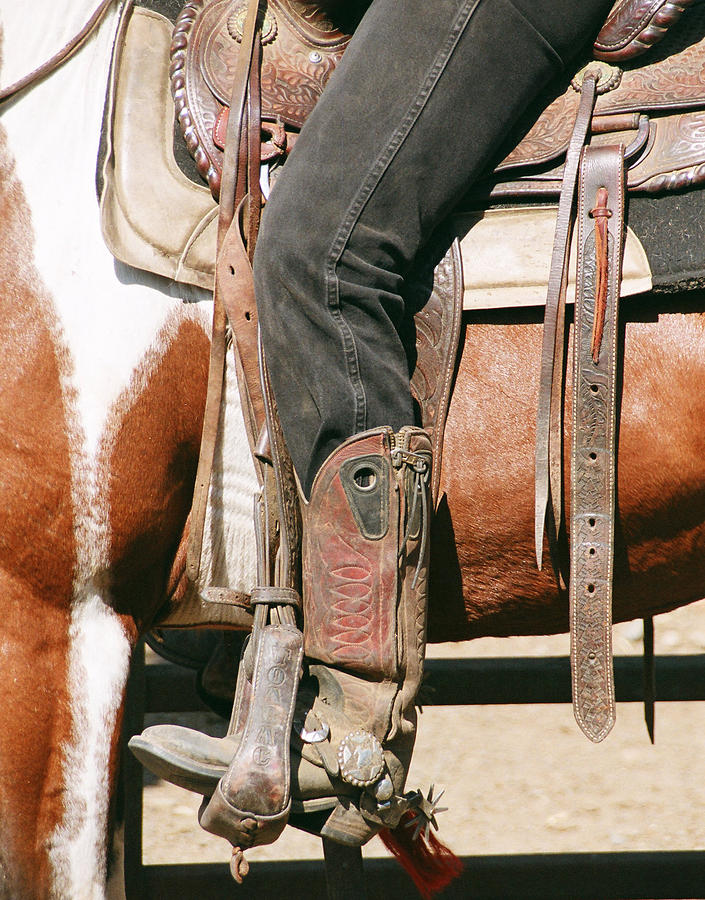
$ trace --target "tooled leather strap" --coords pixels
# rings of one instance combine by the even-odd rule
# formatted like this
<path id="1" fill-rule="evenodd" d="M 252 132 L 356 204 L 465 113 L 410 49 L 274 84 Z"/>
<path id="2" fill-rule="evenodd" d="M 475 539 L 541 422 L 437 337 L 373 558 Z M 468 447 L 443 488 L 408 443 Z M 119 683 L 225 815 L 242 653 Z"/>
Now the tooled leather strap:
<path id="1" fill-rule="evenodd" d="M 0 90 L 0 102 L 9 99 L 38 81 L 55 70 L 72 56 L 99 25 L 114 0 L 102 0 L 92 15 L 81 28 L 60 50 L 44 63 L 10 85 Z"/>
<path id="2" fill-rule="evenodd" d="M 538 404 L 535 467 L 535 548 L 538 567 L 542 568 L 543 542 L 549 499 L 552 499 L 556 533 L 560 528 L 561 476 L 561 432 L 560 423 L 564 352 L 565 299 L 568 277 L 569 252 L 574 219 L 574 205 L 581 150 L 586 142 L 596 99 L 597 77 L 588 72 L 583 80 L 580 103 L 566 158 L 563 183 L 558 210 L 549 278 L 544 323 Z"/>
<path id="3" fill-rule="evenodd" d="M 571 530 L 570 624 L 574 714 L 580 727 L 592 741 L 599 742 L 610 732 L 615 720 L 614 684 L 611 633 L 616 461 L 616 423 L 617 321 L 621 276 L 624 227 L 624 148 L 620 146 L 585 148 L 582 158 L 578 208 L 578 262 L 573 374 L 573 427 L 571 493 Z"/>
<path id="4" fill-rule="evenodd" d="M 259 211 L 259 98 L 252 96 L 259 88 L 260 32 L 259 12 L 260 0 L 249 0 L 242 41 L 235 71 L 228 124 L 220 195 L 218 245 L 215 282 L 215 289 L 226 307 L 238 355 L 241 393 L 250 409 L 244 409 L 252 450 L 264 422 L 264 405 L 260 387 L 257 321 L 251 266 L 259 212 L 251 213 L 252 207 Z M 245 246 L 245 215 L 252 231 Z M 249 125 L 250 119 L 256 132 L 256 140 Z"/>

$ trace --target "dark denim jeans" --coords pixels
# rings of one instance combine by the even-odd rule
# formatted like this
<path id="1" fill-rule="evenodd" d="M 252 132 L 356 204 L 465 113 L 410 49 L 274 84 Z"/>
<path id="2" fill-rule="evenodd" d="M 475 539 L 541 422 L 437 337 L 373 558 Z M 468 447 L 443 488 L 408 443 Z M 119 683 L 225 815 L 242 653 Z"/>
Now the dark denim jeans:
<path id="1" fill-rule="evenodd" d="M 401 426 L 414 423 L 407 356 L 400 334 L 404 324 L 403 278 L 419 250 L 486 167 L 510 129 L 542 88 L 594 37 L 612 5 L 612 0 L 374 0 L 300 137 L 266 206 L 255 256 L 255 286 L 264 347 L 284 432 L 297 471 L 307 494 L 320 464 L 343 440 L 357 432 L 382 425 Z"/>

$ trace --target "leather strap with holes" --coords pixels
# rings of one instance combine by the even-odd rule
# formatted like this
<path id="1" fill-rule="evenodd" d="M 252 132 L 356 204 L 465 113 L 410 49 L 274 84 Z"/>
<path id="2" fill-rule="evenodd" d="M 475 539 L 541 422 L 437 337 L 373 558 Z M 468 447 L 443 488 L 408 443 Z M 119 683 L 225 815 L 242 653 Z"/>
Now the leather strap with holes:
<path id="1" fill-rule="evenodd" d="M 581 86 L 581 99 L 566 157 L 563 181 L 559 203 L 545 307 L 537 417 L 535 468 L 535 546 L 538 569 L 542 568 L 543 543 L 548 507 L 551 502 L 555 532 L 559 531 L 561 518 L 562 446 L 562 406 L 563 392 L 565 301 L 567 287 L 571 237 L 573 230 L 575 196 L 581 151 L 587 140 L 597 94 L 598 75 L 588 71 Z"/>
<path id="2" fill-rule="evenodd" d="M 615 721 L 614 683 L 611 641 L 616 459 L 617 320 L 624 228 L 624 147 L 584 148 L 581 161 L 578 204 L 578 261 L 573 368 L 573 433 L 571 463 L 571 573 L 569 591 L 574 716 L 584 733 L 595 743 L 607 736 Z"/>

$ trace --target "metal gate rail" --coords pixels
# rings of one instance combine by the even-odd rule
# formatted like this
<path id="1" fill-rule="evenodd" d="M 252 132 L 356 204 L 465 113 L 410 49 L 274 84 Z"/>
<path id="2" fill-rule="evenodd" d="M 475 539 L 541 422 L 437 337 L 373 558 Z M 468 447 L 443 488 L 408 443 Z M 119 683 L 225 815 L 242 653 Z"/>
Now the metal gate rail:
<path id="1" fill-rule="evenodd" d="M 643 898 L 672 900 L 705 897 L 705 851 L 534 854 L 464 857 L 464 874 L 440 896 L 445 900 L 490 900 L 496 898 L 559 900 L 602 900 Z M 256 863 L 243 886 L 234 886 L 226 864 L 142 866 L 142 769 L 130 754 L 125 752 L 123 766 L 126 834 L 132 836 L 126 850 L 125 868 L 128 900 L 195 900 L 225 898 L 245 900 L 284 896 L 289 900 L 323 900 L 326 896 L 325 875 L 322 861 Z M 423 705 L 562 703 L 571 701 L 569 660 L 565 657 L 428 660 L 421 698 Z M 144 666 L 143 653 L 136 653 L 130 683 L 125 724 L 126 737 L 141 730 L 145 712 L 187 712 L 205 709 L 196 694 L 194 673 L 166 663 Z M 705 654 L 661 657 L 655 659 L 657 701 L 705 701 Z M 368 900 L 394 900 L 416 896 L 412 883 L 396 862 L 385 858 L 365 861 Z M 618 657 L 615 661 L 616 696 L 619 702 L 639 702 L 642 698 L 642 660 L 638 657 Z"/>

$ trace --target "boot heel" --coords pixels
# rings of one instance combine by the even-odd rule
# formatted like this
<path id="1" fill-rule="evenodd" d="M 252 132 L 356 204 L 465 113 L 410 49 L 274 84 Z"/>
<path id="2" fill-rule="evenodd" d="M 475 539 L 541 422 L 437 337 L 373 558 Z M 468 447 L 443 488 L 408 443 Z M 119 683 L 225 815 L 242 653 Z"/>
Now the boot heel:
<path id="1" fill-rule="evenodd" d="M 365 820 L 355 805 L 346 800 L 337 804 L 321 830 L 321 836 L 327 838 L 344 845 L 358 847 L 364 845 L 380 828 L 371 827 Z"/>

